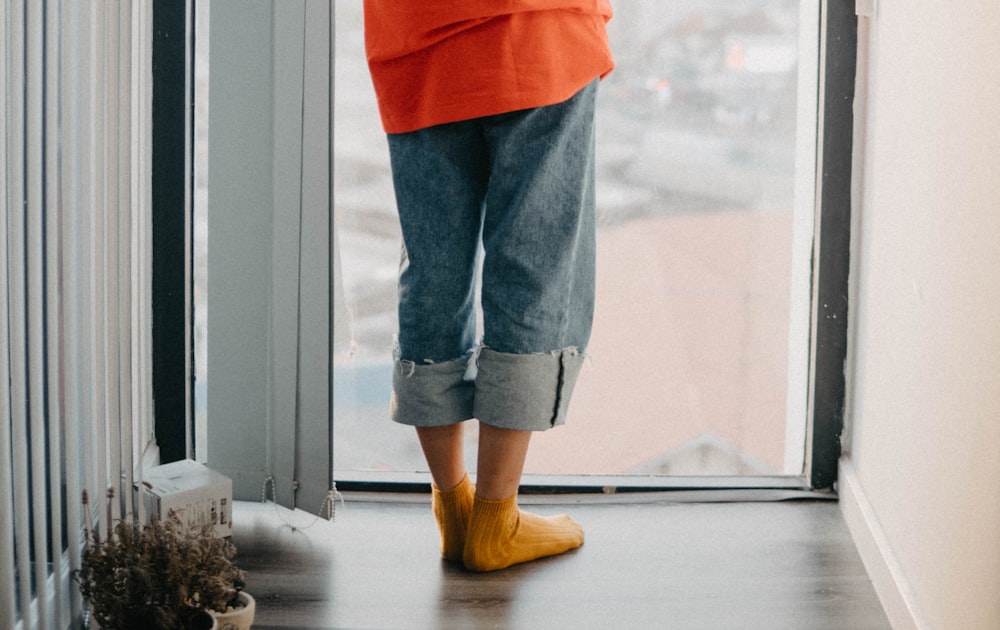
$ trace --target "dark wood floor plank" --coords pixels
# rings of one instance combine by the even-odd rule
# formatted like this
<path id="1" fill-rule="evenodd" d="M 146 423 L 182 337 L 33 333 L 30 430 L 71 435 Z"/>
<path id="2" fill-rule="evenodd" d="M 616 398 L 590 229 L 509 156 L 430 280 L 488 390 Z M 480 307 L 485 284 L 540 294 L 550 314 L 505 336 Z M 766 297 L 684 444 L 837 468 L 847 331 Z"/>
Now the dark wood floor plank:
<path id="1" fill-rule="evenodd" d="M 588 537 L 583 547 L 569 554 L 488 574 L 473 574 L 439 560 L 436 533 L 427 498 L 419 495 L 374 502 L 364 495 L 348 498 L 333 524 L 321 521 L 306 529 L 292 530 L 282 520 L 304 525 L 314 521 L 310 516 L 260 504 L 237 503 L 234 536 L 240 563 L 248 572 L 248 589 L 258 600 L 256 629 L 319 628 L 362 629 L 607 628 L 887 630 L 889 626 L 834 502 L 743 503 L 602 503 L 599 499 L 557 500 L 560 505 L 545 505 L 546 498 L 525 499 L 531 510 L 546 514 L 569 512 L 584 526 Z"/>

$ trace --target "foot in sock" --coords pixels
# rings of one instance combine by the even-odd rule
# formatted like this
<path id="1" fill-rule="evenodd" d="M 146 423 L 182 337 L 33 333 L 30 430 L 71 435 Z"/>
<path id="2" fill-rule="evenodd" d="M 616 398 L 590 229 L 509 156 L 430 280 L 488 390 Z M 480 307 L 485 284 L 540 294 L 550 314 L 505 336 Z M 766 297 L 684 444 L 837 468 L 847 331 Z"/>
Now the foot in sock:
<path id="1" fill-rule="evenodd" d="M 566 514 L 548 517 L 521 511 L 516 503 L 516 495 L 504 500 L 486 500 L 476 497 L 466 536 L 463 558 L 466 568 L 475 571 L 490 571 L 502 569 L 512 565 L 563 553 L 583 545 L 584 535 L 582 528 Z"/>
<path id="2" fill-rule="evenodd" d="M 437 521 L 441 538 L 441 552 L 443 557 L 450 562 L 459 563 L 463 562 L 463 555 L 466 538 L 466 532 L 473 508 L 475 487 L 466 474 L 456 487 L 448 491 L 443 492 L 436 487 L 432 485 L 432 510 Z"/>

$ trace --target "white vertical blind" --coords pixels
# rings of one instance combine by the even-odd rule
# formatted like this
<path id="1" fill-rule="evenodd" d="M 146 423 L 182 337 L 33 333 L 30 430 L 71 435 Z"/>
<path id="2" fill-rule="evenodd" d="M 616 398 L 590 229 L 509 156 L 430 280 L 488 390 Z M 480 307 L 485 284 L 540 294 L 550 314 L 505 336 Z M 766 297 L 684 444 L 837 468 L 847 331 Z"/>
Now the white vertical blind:
<path id="1" fill-rule="evenodd" d="M 115 489 L 114 514 L 132 512 L 131 488 L 145 447 L 152 438 L 152 399 L 150 379 L 150 200 L 151 4 L 114 0 L 98 3 L 81 0 L 4 0 L 0 8 L 0 132 L 0 168 L 3 172 L 0 273 L 0 551 L 0 628 L 65 628 L 82 612 L 80 599 L 68 576 L 79 565 L 82 521 L 79 493 L 86 488 L 98 513 L 108 487 Z"/>
<path id="2" fill-rule="evenodd" d="M 0 558 L 10 565 L 15 557 L 14 532 L 14 493 L 5 491 L 13 488 L 12 435 L 13 404 L 12 395 L 13 383 L 10 372 L 11 346 L 11 320 L 9 309 L 11 286 L 8 280 L 8 259 L 11 254 L 8 220 L 8 206 L 13 194 L 10 178 L 16 158 L 13 154 L 17 147 L 15 132 L 20 129 L 18 122 L 12 118 L 15 113 L 8 96 L 8 84 L 13 83 L 14 57 L 18 42 L 11 41 L 11 9 L 5 1 L 0 12 L 0 31 L 6 43 L 0 46 L 0 118 L 0 168 L 4 175 L 4 186 L 0 198 L 3 215 L 0 221 L 0 236 L 4 245 L 3 254 L 0 258 L 0 346 L 0 445 L 0 529 Z M 8 566 L 0 574 L 0 626 L 13 628 L 17 603 L 14 576 L 14 566 Z"/>
<path id="3" fill-rule="evenodd" d="M 8 45 L 0 45 L 0 129 L 0 172 L 4 172 L 4 186 L 0 196 L 0 207 L 4 210 L 0 222 L 0 242 L 5 243 L 3 253 L 0 257 L 0 461 L 0 537 L 0 557 L 9 563 L 14 557 L 14 533 L 12 493 L 5 491 L 12 488 L 13 480 L 11 460 L 12 444 L 12 427 L 10 421 L 12 417 L 10 365 L 10 335 L 8 266 L 8 228 L 7 224 L 8 206 L 8 144 L 11 139 L 8 133 L 8 118 L 10 114 L 7 91 L 10 73 Z M 0 571 L 0 627 L 14 627 L 14 612 L 17 606 L 12 566 Z M 8 34 L 9 8 L 5 2 L 0 12 L 0 32 L 6 40 Z"/>
<path id="4" fill-rule="evenodd" d="M 210 96 L 208 129 L 208 276 L 212 278 L 207 323 L 207 457 L 208 465 L 233 479 L 235 500 L 259 498 L 263 490 L 278 503 L 314 512 L 329 508 L 332 490 L 329 346 L 330 334 L 330 183 L 331 3 L 320 0 L 213 0 L 211 7 Z"/>
<path id="5" fill-rule="evenodd" d="M 64 134 L 60 155 L 61 183 L 60 194 L 70 208 L 81 208 L 82 186 L 80 151 L 82 132 L 79 127 L 86 116 L 83 111 L 87 104 L 76 107 L 81 91 L 82 48 L 83 40 L 80 34 L 80 28 L 84 13 L 79 3 L 74 3 L 63 10 L 61 30 L 65 33 L 60 53 L 62 85 L 60 92 L 60 109 L 65 113 L 62 119 Z M 65 347 L 63 390 L 63 412 L 65 420 L 65 467 L 79 474 L 68 475 L 66 481 L 66 496 L 71 498 L 81 496 L 82 485 L 81 448 L 84 397 L 81 388 L 84 371 L 82 361 L 84 349 L 80 343 L 70 343 Z M 79 338 L 83 329 L 81 302 L 82 296 L 80 260 L 81 242 L 80 218 L 77 212 L 64 212 L 60 237 L 62 255 L 60 267 L 66 289 L 63 295 L 64 319 L 60 327 L 60 338 Z M 79 501 L 66 502 L 66 522 L 76 524 L 83 522 Z M 69 545 L 68 562 L 70 567 L 79 567 L 81 556 L 79 545 Z M 69 611 L 80 611 L 82 603 L 77 589 L 70 589 Z"/>
<path id="6" fill-rule="evenodd" d="M 55 341 L 62 338 L 60 331 L 63 316 L 60 286 L 52 277 L 61 278 L 60 269 L 61 247 L 60 234 L 63 222 L 62 207 L 60 203 L 61 181 L 60 149 L 61 65 L 59 55 L 61 40 L 46 34 L 61 32 L 60 13 L 63 7 L 56 3 L 44 12 L 43 35 L 43 58 L 45 66 L 43 86 L 44 117 L 42 128 L 44 153 L 40 161 L 42 178 L 41 186 L 44 212 L 38 212 L 44 221 L 39 236 L 43 244 L 41 261 L 44 272 L 41 283 L 44 288 L 44 318 L 43 341 L 45 370 L 41 377 L 47 397 L 47 414 L 40 418 L 39 428 L 44 430 L 47 443 L 33 436 L 33 441 L 42 443 L 40 469 L 44 462 L 49 469 L 47 493 L 40 493 L 43 505 L 38 517 L 40 522 L 48 515 L 48 549 L 61 549 L 64 525 L 63 504 L 64 475 L 51 474 L 56 462 L 61 462 L 64 444 L 62 423 L 47 420 L 65 417 L 62 402 L 63 382 L 60 357 L 63 346 Z M 50 619 L 63 618 L 66 589 L 61 580 L 53 580 L 50 594 L 54 604 Z M 49 566 L 36 571 L 40 575 L 64 573 L 63 553 L 51 553 Z M 40 620 L 47 618 L 47 607 L 41 607 Z M 47 270 L 56 270 L 54 275 Z"/>

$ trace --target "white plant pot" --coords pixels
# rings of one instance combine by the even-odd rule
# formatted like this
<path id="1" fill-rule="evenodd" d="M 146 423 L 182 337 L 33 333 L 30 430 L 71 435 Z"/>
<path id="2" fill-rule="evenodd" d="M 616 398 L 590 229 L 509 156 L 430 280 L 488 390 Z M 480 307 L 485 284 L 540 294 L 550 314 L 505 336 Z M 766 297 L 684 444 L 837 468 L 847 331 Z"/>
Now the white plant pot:
<path id="1" fill-rule="evenodd" d="M 214 612 L 212 613 L 216 620 L 216 626 L 218 630 L 249 630 L 253 622 L 255 611 L 255 601 L 253 597 L 242 590 L 239 594 L 239 598 L 244 602 L 244 606 L 240 608 L 230 608 L 224 612 Z"/>

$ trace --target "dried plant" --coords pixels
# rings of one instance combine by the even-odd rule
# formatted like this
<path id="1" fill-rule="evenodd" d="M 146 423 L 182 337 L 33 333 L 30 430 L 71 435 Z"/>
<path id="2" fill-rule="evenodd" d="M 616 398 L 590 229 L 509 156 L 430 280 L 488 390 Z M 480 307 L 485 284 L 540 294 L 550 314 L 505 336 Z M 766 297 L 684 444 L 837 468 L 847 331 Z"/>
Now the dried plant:
<path id="1" fill-rule="evenodd" d="M 199 610 L 220 611 L 239 606 L 238 592 L 243 589 L 245 574 L 232 562 L 236 551 L 231 541 L 214 537 L 211 527 L 188 529 L 173 512 L 168 518 L 141 525 L 131 518 L 116 521 L 102 541 L 98 528 L 88 525 L 81 567 L 74 575 L 101 628 L 184 628 Z M 83 500 L 85 514 L 90 515 L 87 495 L 84 491 Z M 109 489 L 109 504 L 114 494 Z"/>

